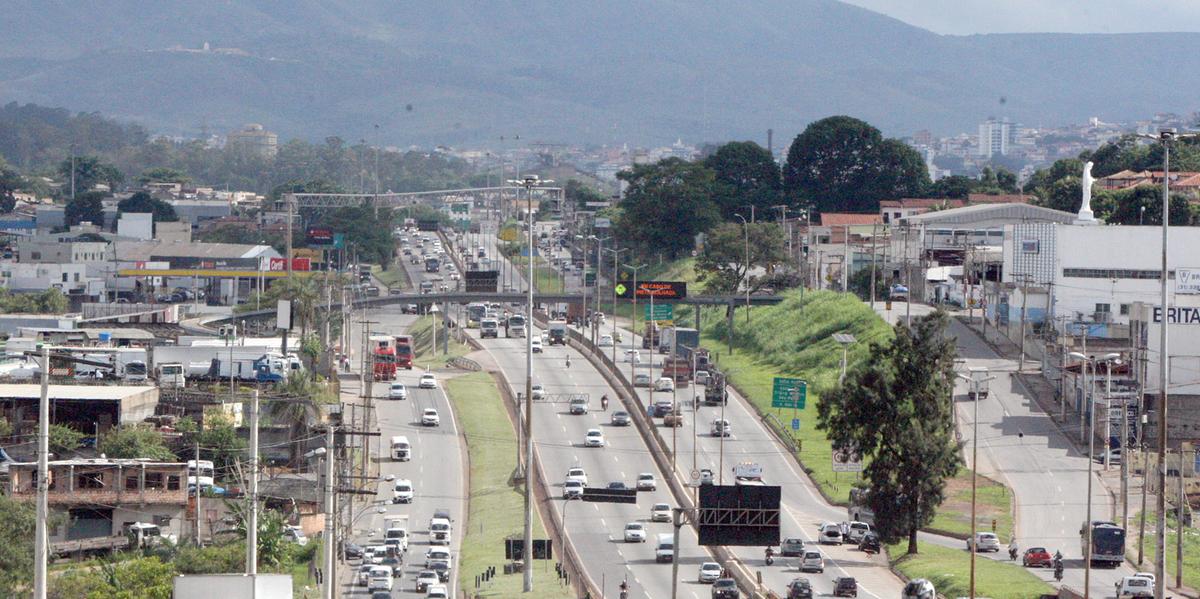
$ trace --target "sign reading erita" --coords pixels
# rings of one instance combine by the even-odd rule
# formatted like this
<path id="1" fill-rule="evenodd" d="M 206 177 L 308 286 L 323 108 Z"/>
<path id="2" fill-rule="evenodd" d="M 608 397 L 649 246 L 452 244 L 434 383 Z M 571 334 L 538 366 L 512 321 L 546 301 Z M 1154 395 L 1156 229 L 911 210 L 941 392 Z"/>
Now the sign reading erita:
<path id="1" fill-rule="evenodd" d="M 1200 325 L 1200 308 L 1194 307 L 1173 307 L 1168 309 L 1168 323 L 1175 324 Z M 1162 310 L 1160 306 L 1153 308 L 1153 322 L 1158 323 L 1162 323 Z"/>

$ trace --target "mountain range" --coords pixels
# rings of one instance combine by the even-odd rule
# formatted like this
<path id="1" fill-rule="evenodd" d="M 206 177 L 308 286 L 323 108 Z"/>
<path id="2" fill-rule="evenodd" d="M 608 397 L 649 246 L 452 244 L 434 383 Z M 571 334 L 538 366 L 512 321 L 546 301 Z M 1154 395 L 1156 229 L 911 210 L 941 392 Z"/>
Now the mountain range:
<path id="1" fill-rule="evenodd" d="M 1200 52 L 1200 34 L 1057 34 L 939 35 L 836 0 L 757 0 L 753 2 L 494 0 L 423 2 L 388 0 L 107 0 L 4 0 L 0 42 L 0 101 L 33 102 L 138 121 L 154 132 L 193 136 L 205 131 L 223 133 L 254 121 L 282 135 L 317 140 L 330 135 L 388 145 L 475 144 L 508 140 L 610 144 L 661 144 L 676 140 L 764 139 L 770 127 L 782 145 L 812 120 L 836 113 L 860 117 L 895 137 L 926 128 L 941 135 L 972 131 L 988 116 L 1006 117 L 1031 126 L 1081 122 L 1093 116 L 1112 121 L 1145 118 L 1156 112 L 1192 112 L 1200 74 L 1186 58 Z"/>

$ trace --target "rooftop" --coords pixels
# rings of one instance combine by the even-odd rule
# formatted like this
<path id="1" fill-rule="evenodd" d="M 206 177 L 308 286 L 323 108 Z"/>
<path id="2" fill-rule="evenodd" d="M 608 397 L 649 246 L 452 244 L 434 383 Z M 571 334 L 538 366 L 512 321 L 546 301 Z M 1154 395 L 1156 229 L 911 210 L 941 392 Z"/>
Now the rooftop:
<path id="1" fill-rule="evenodd" d="M 1042 222 L 1073 223 L 1077 217 L 1075 214 L 1027 204 L 978 204 L 910 216 L 900 219 L 903 224 L 913 226 L 971 224 L 989 220 L 1014 222 L 1027 221 Z"/>
<path id="2" fill-rule="evenodd" d="M 137 386 L 115 385 L 53 385 L 49 386 L 49 398 L 56 400 L 103 400 L 118 401 L 124 398 L 157 389 L 152 385 Z M 0 384 L 0 399 L 40 399 L 40 384 Z"/>
<path id="3" fill-rule="evenodd" d="M 55 460 L 49 461 L 49 467 L 91 466 L 156 467 L 187 467 L 184 462 L 162 462 L 139 459 L 86 458 L 78 458 L 66 460 Z M 21 462 L 11 464 L 11 466 L 36 466 L 37 462 Z"/>
<path id="4" fill-rule="evenodd" d="M 116 259 L 124 261 L 150 261 L 152 257 L 179 258 L 249 258 L 263 256 L 278 255 L 270 245 L 232 244 L 228 243 L 186 242 L 132 241 L 130 242 L 117 242 L 116 247 Z"/>
<path id="5" fill-rule="evenodd" d="M 821 213 L 820 218 L 821 226 L 848 226 L 882 224 L 882 217 L 878 214 L 840 213 Z"/>

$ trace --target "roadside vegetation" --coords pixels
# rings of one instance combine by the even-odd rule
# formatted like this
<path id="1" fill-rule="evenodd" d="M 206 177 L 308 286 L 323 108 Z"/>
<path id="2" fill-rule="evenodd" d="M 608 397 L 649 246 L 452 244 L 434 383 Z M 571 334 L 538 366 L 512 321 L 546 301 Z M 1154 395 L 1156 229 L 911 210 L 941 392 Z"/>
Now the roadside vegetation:
<path id="1" fill-rule="evenodd" d="M 522 533 L 524 518 L 522 487 L 513 484 L 512 477 L 515 470 L 517 445 L 514 430 L 494 381 L 488 373 L 474 373 L 445 381 L 445 387 L 461 426 L 467 444 L 470 464 L 468 520 L 457 566 L 458 588 L 473 593 L 476 576 L 490 566 L 504 563 L 504 539 Z M 497 572 L 495 577 L 478 590 L 478 597 L 514 597 L 521 593 L 522 575 Z M 572 596 L 571 589 L 560 584 L 554 574 L 541 572 L 541 563 L 534 562 L 539 574 L 535 577 L 535 597 L 564 598 Z M 534 534 L 535 538 L 546 538 L 541 519 L 534 519 Z"/>
<path id="2" fill-rule="evenodd" d="M 464 356 L 471 351 L 470 347 L 456 340 L 451 335 L 448 340 L 447 353 L 442 352 L 445 331 L 436 320 L 433 315 L 424 315 L 415 322 L 410 329 L 413 338 L 414 348 L 414 367 L 426 370 L 443 366 L 453 358 Z M 437 326 L 436 333 L 437 348 L 433 348 L 435 326 Z"/>
<path id="3" fill-rule="evenodd" d="M 1183 537 L 1183 555 L 1184 559 L 1183 580 L 1184 586 L 1194 589 L 1200 587 L 1200 539 L 1194 531 L 1189 531 Z M 1166 550 L 1166 568 L 1168 586 L 1173 586 L 1177 569 L 1176 561 L 1177 527 L 1176 519 L 1169 516 L 1167 520 L 1165 545 Z M 1145 571 L 1151 569 L 1155 554 L 1155 534 L 1157 518 L 1154 512 L 1147 512 L 1146 517 L 1146 534 L 1143 540 L 1142 550 L 1146 566 L 1138 569 Z M 1136 561 L 1138 523 L 1140 519 L 1140 513 L 1130 519 L 1131 524 L 1127 529 L 1127 556 Z"/>
<path id="4" fill-rule="evenodd" d="M 906 541 L 886 547 L 892 568 L 909 579 L 922 578 L 929 580 L 933 583 L 940 597 L 967 597 L 969 593 L 969 568 L 970 554 L 964 549 L 949 548 L 924 542 L 919 543 L 919 554 L 906 554 Z M 1051 586 L 1017 564 L 976 556 L 976 596 L 992 599 L 1026 599 L 1048 595 L 1053 596 L 1055 592 Z"/>

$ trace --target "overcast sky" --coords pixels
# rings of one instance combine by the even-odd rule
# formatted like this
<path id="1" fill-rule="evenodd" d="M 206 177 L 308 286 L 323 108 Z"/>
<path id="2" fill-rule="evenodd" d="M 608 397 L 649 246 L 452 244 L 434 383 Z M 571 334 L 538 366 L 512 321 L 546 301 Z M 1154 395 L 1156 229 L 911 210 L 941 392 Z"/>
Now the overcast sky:
<path id="1" fill-rule="evenodd" d="M 1109 33 L 1179 31 L 1200 32 L 1200 0 L 843 0 L 849 3 L 882 13 L 908 23 L 937 33 L 961 35 L 983 33 L 1043 32 Z"/>

